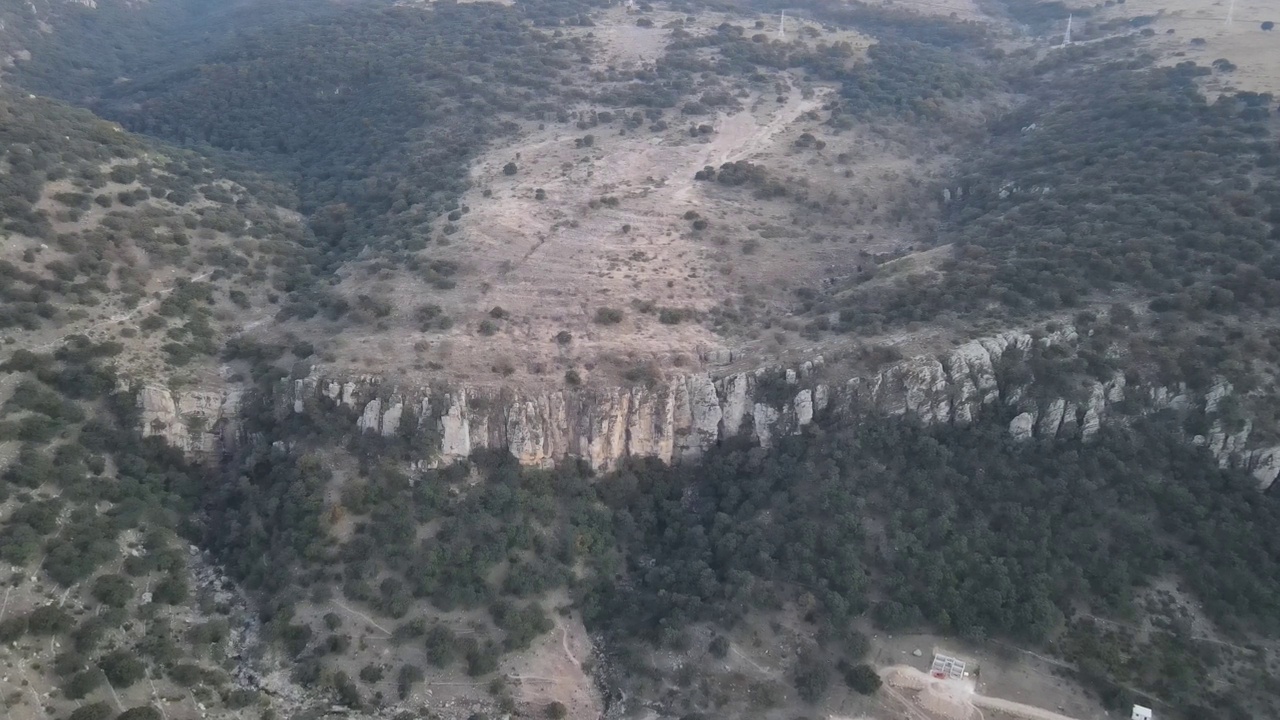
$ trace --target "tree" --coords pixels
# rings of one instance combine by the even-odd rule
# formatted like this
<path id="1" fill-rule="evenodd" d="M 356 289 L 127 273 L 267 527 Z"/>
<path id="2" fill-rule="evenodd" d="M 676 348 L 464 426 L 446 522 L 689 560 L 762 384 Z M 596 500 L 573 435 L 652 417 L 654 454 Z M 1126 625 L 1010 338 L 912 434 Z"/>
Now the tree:
<path id="1" fill-rule="evenodd" d="M 508 176 L 512 176 L 518 173 L 518 169 L 517 165 L 513 162 L 509 162 L 504 165 L 503 170 L 504 175 Z"/>
<path id="2" fill-rule="evenodd" d="M 104 679 L 101 671 L 97 669 L 92 669 L 77 673 L 70 678 L 62 688 L 64 694 L 68 699 L 77 700 L 85 697 L 101 685 Z"/>
<path id="3" fill-rule="evenodd" d="M 189 586 L 186 578 L 176 573 L 170 573 L 158 583 L 152 593 L 153 602 L 160 604 L 178 605 L 184 602 L 189 595 Z"/>
<path id="4" fill-rule="evenodd" d="M 861 694 L 870 695 L 878 691 L 882 684 L 882 680 L 873 667 L 867 664 L 859 664 L 854 666 L 842 668 L 844 679 L 848 686 Z"/>
<path id="5" fill-rule="evenodd" d="M 406 664 L 400 668 L 397 678 L 397 688 L 398 696 L 401 700 L 405 700 L 411 692 L 413 685 L 424 680 L 425 675 L 422 669 L 416 665 Z"/>
<path id="6" fill-rule="evenodd" d="M 385 674 L 385 668 L 380 665 L 368 664 L 359 671 L 359 676 L 362 681 L 371 684 L 381 681 Z"/>
<path id="7" fill-rule="evenodd" d="M 456 657 L 456 645 L 457 639 L 453 632 L 444 625 L 437 623 L 428 630 L 425 639 L 425 645 L 428 661 L 434 666 L 443 668 L 449 666 Z"/>
<path id="8" fill-rule="evenodd" d="M 1265 21 L 1261 23 L 1261 29 L 1265 31 L 1272 31 L 1276 24 L 1272 21 Z"/>
<path id="9" fill-rule="evenodd" d="M 53 605 L 45 605 L 33 611 L 30 615 L 28 621 L 28 628 L 31 633 L 38 635 L 53 635 L 63 633 L 72 627 L 73 619 L 67 612 Z"/>
<path id="10" fill-rule="evenodd" d="M 118 715 L 116 720 L 162 720 L 162 716 L 158 709 L 150 705 L 131 708 Z"/>
<path id="11" fill-rule="evenodd" d="M 567 708 L 562 702 L 554 701 L 547 704 L 544 709 L 544 716 L 550 720 L 561 720 L 567 716 Z"/>
<path id="12" fill-rule="evenodd" d="M 830 686 L 830 668 L 817 651 L 812 648 L 801 653 L 794 670 L 793 683 L 802 699 L 808 703 L 815 704 L 824 697 Z"/>
<path id="13" fill-rule="evenodd" d="M 118 689 L 126 688 L 132 685 L 144 677 L 146 673 L 145 665 L 131 652 L 123 650 L 118 650 L 103 656 L 97 663 L 112 685 Z"/>
<path id="14" fill-rule="evenodd" d="M 727 656 L 729 650 L 730 644 L 727 638 L 723 636 L 717 635 L 710 643 L 708 647 L 708 651 L 714 658 L 721 659 Z"/>
<path id="15" fill-rule="evenodd" d="M 133 598 L 134 590 L 132 582 L 127 578 L 120 575 L 106 574 L 95 579 L 91 592 L 94 598 L 106 605 L 113 607 L 123 607 Z"/>

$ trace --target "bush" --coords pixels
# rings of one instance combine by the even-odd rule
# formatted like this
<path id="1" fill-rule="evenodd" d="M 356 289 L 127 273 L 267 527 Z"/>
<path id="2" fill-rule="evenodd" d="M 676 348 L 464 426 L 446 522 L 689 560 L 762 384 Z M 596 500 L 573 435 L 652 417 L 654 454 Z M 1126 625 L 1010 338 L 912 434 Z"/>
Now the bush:
<path id="1" fill-rule="evenodd" d="M 851 688 L 864 695 L 871 695 L 878 691 L 882 684 L 882 680 L 873 667 L 867 664 L 859 664 L 854 666 L 843 668 L 842 672 L 846 684 Z"/>
<path id="2" fill-rule="evenodd" d="M 619 309 L 607 307 L 598 308 L 594 317 L 595 323 L 603 325 L 612 325 L 620 323 L 624 317 L 624 313 Z"/>
<path id="3" fill-rule="evenodd" d="M 159 604 L 179 605 L 185 601 L 189 594 L 189 588 L 186 578 L 174 573 L 170 573 L 157 584 L 152 594 L 153 602 Z"/>
<path id="4" fill-rule="evenodd" d="M 141 706 L 128 709 L 118 716 L 116 720 L 162 720 L 162 716 L 158 709 L 152 706 Z"/>
<path id="5" fill-rule="evenodd" d="M 517 165 L 513 162 L 508 162 L 503 168 L 504 175 L 508 176 L 512 176 L 517 174 L 518 170 Z"/>
<path id="6" fill-rule="evenodd" d="M 143 678 L 146 673 L 145 665 L 130 651 L 118 650 L 103 656 L 98 663 L 102 671 L 116 689 L 127 688 Z"/>
<path id="7" fill-rule="evenodd" d="M 565 705 L 557 701 L 553 701 L 545 706 L 544 711 L 544 715 L 551 720 L 561 720 L 567 716 L 567 709 Z"/>
<path id="8" fill-rule="evenodd" d="M 415 665 L 410 664 L 406 664 L 401 667 L 397 677 L 397 690 L 399 698 L 402 700 L 406 699 L 412 689 L 413 685 L 424 680 L 425 675 L 422 669 Z"/>
<path id="9" fill-rule="evenodd" d="M 92 669 L 77 673 L 70 678 L 62 688 L 63 693 L 68 699 L 77 700 L 85 697 L 99 687 L 104 679 L 101 670 Z"/>
<path id="10" fill-rule="evenodd" d="M 368 664 L 361 669 L 359 673 L 360 679 L 366 683 L 373 684 L 382 680 L 385 674 L 385 670 L 381 665 Z"/>
<path id="11" fill-rule="evenodd" d="M 26 633 L 28 625 L 26 617 L 13 617 L 0 621 L 0 643 L 10 643 L 19 639 Z"/>
<path id="12" fill-rule="evenodd" d="M 100 576 L 95 579 L 91 592 L 94 598 L 105 605 L 113 607 L 123 607 L 133 598 L 134 590 L 132 582 L 127 578 L 120 575 L 110 574 Z"/>
<path id="13" fill-rule="evenodd" d="M 823 659 L 813 650 L 802 652 L 797 662 L 793 676 L 793 683 L 802 699 L 806 702 L 816 704 L 825 696 L 830 686 L 830 669 Z"/>
<path id="14" fill-rule="evenodd" d="M 717 636 L 709 643 L 708 651 L 714 658 L 721 659 L 727 656 L 730 645 L 728 639 L 723 636 Z"/>
<path id="15" fill-rule="evenodd" d="M 32 634 L 41 635 L 52 635 L 64 633 L 72 627 L 73 621 L 69 613 L 53 605 L 47 605 L 36 609 L 28 617 L 28 629 Z"/>

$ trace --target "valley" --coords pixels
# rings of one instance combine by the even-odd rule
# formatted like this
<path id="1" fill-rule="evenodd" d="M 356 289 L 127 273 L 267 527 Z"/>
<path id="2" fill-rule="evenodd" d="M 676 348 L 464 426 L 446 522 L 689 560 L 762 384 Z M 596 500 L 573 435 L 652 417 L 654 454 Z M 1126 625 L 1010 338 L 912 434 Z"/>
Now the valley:
<path id="1" fill-rule="evenodd" d="M 1280 45 L 1265 2 L 963 0 L 859 2 L 391 2 L 45 0 L 0 6 L 0 563 L 0 697 L 7 717 L 36 720 L 679 718 L 918 720 L 1102 720 L 1147 705 L 1158 718 L 1266 718 L 1280 712 L 1276 477 L 1280 472 L 1280 118 Z M 944 681 L 927 676 L 936 653 L 963 658 L 971 674 Z"/>

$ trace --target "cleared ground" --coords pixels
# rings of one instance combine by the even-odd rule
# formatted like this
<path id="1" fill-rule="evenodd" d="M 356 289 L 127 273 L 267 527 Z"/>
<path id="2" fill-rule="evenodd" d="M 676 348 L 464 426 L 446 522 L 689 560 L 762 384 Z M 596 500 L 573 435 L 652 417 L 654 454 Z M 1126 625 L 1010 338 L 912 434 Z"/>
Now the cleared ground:
<path id="1" fill-rule="evenodd" d="M 573 367 L 585 379 L 612 382 L 641 364 L 661 370 L 695 367 L 719 349 L 752 347 L 755 355 L 775 354 L 795 344 L 797 291 L 819 287 L 826 279 L 856 274 L 875 254 L 906 254 L 939 205 L 930 184 L 951 162 L 935 139 L 894 126 L 859 124 L 839 131 L 827 124 L 838 88 L 804 80 L 798 73 L 780 72 L 763 81 L 727 80 L 719 88 L 733 95 L 738 108 L 697 115 L 668 109 L 659 120 L 629 121 L 631 110 L 588 104 L 566 109 L 567 122 L 523 122 L 518 137 L 487 152 L 472 168 L 472 188 L 460 203 L 465 210 L 438 234 L 425 256 L 455 263 L 457 287 L 443 294 L 404 273 L 351 274 L 342 285 L 349 294 L 366 293 L 391 300 L 396 309 L 383 328 L 349 329 L 328 350 L 336 364 L 371 372 L 443 373 L 470 383 L 560 384 L 565 370 Z M 673 31 L 662 26 L 674 21 L 695 35 L 730 20 L 751 32 L 776 35 L 778 19 L 711 16 L 688 19 L 680 13 L 649 13 L 654 27 L 637 27 L 637 17 L 618 7 L 601 15 L 595 27 L 572 29 L 594 40 L 592 72 L 643 70 L 663 53 Z M 754 188 L 694 180 L 699 170 L 737 161 L 750 162 L 786 192 L 765 197 Z M 858 51 L 872 40 L 850 32 L 835 32 L 788 18 L 787 37 L 811 43 L 848 42 Z M 423 302 L 437 304 L 454 325 L 446 330 L 405 328 Z M 596 322 L 602 310 L 617 310 L 617 322 Z"/>
<path id="2" fill-rule="evenodd" d="M 1280 30 L 1262 30 L 1263 22 L 1280 22 L 1280 6 L 1263 0 L 1130 0 L 1107 7 L 1091 3 L 1068 2 L 1068 6 L 1092 8 L 1093 12 L 1084 22 L 1097 22 L 1118 19 L 1151 18 L 1151 22 L 1134 29 L 1149 28 L 1154 32 L 1141 39 L 1142 45 L 1154 51 L 1161 64 L 1169 65 L 1190 61 L 1209 67 L 1215 60 L 1226 59 L 1237 67 L 1231 71 L 1215 70 L 1214 75 L 1201 81 L 1202 87 L 1211 98 L 1220 93 L 1229 91 L 1280 92 Z"/>

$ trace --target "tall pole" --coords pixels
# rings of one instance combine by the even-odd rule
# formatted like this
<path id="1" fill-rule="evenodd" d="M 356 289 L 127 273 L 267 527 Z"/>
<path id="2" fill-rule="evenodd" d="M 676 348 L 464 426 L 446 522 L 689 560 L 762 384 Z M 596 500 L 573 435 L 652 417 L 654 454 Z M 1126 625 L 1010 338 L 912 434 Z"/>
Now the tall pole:
<path id="1" fill-rule="evenodd" d="M 1073 14 L 1069 14 L 1068 22 L 1063 41 L 1063 45 L 1070 45 L 1072 40 L 1071 39 L 1073 19 Z"/>
<path id="2" fill-rule="evenodd" d="M 1235 5 L 1235 0 L 1231 0 L 1229 6 L 1228 12 L 1225 24 L 1229 27 L 1232 26 L 1233 22 L 1234 9 Z"/>
<path id="3" fill-rule="evenodd" d="M 779 40 L 785 39 L 785 10 L 780 13 L 780 23 L 778 35 Z"/>

